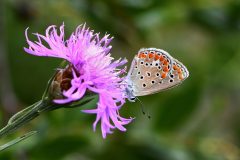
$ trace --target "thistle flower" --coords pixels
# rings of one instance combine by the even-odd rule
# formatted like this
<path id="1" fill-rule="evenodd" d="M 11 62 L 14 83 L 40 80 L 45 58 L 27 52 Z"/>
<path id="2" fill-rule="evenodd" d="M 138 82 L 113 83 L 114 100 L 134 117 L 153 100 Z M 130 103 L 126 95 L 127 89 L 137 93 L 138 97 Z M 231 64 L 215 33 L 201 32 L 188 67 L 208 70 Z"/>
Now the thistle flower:
<path id="1" fill-rule="evenodd" d="M 49 26 L 46 30 L 45 36 L 37 33 L 36 32 L 37 41 L 30 41 L 27 34 L 28 28 L 25 32 L 27 42 L 29 47 L 23 49 L 28 53 L 37 56 L 41 56 L 61 58 L 67 60 L 70 64 L 67 70 L 71 72 L 70 80 L 68 79 L 69 84 L 67 88 L 63 88 L 62 93 L 63 97 L 59 99 L 53 99 L 54 103 L 60 104 L 64 104 L 79 100 L 89 91 L 99 94 L 99 101 L 96 109 L 83 110 L 83 112 L 91 114 L 96 114 L 96 119 L 93 125 L 93 129 L 95 132 L 97 123 L 101 120 L 101 129 L 103 138 L 105 138 L 107 134 L 112 133 L 112 130 L 116 128 L 122 131 L 126 131 L 125 125 L 131 122 L 131 118 L 127 119 L 120 116 L 119 110 L 125 102 L 125 96 L 124 91 L 126 86 L 122 83 L 123 79 L 121 76 L 125 69 L 116 69 L 122 66 L 128 61 L 125 59 L 114 60 L 109 52 L 111 48 L 110 43 L 113 38 L 107 34 L 102 38 L 99 37 L 99 33 L 95 33 L 84 25 L 77 26 L 76 31 L 70 35 L 70 36 L 66 41 L 64 38 L 64 25 L 60 25 L 59 34 L 55 26 Z M 43 45 L 48 43 L 48 46 Z"/>

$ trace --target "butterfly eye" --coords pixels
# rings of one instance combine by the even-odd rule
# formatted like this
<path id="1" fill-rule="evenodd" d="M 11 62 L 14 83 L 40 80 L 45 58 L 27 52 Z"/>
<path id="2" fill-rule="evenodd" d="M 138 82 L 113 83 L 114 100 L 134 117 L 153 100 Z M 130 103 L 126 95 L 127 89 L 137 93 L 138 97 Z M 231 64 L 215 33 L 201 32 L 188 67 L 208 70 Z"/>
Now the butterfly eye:
<path id="1" fill-rule="evenodd" d="M 140 70 L 139 72 L 136 74 L 140 74 Z"/>
<path id="2" fill-rule="evenodd" d="M 161 75 L 158 73 L 156 73 L 156 76 L 159 77 Z"/>
<path id="3" fill-rule="evenodd" d="M 143 87 L 146 87 L 146 84 L 143 84 Z"/>
<path id="4" fill-rule="evenodd" d="M 140 79 L 143 79 L 145 77 L 141 76 Z"/>
<path id="5" fill-rule="evenodd" d="M 158 69 L 161 70 L 161 66 L 159 66 Z"/>
<path id="6" fill-rule="evenodd" d="M 156 82 L 154 81 L 150 82 L 153 84 Z"/>
<path id="7" fill-rule="evenodd" d="M 144 62 L 142 61 L 140 63 L 142 66 Z"/>
<path id="8" fill-rule="evenodd" d="M 170 79 L 169 82 L 172 83 L 173 81 L 173 79 Z"/>
<path id="9" fill-rule="evenodd" d="M 147 76 L 149 76 L 150 78 L 151 75 L 148 71 Z"/>
<path id="10" fill-rule="evenodd" d="M 150 64 L 147 63 L 144 65 L 148 66 Z"/>
<path id="11" fill-rule="evenodd" d="M 172 78 L 174 78 L 174 75 L 172 74 L 169 76 Z"/>
<path id="12" fill-rule="evenodd" d="M 158 66 L 160 64 L 156 63 L 155 66 Z"/>

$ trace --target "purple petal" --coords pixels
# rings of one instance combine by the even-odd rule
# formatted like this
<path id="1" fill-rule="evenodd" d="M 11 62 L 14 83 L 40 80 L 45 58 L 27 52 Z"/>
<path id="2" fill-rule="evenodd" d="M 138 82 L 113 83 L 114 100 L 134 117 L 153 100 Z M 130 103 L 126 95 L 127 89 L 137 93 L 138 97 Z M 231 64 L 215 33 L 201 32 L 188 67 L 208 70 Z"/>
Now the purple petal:
<path id="1" fill-rule="evenodd" d="M 83 112 L 91 114 L 96 114 L 96 119 L 93 124 L 93 130 L 95 131 L 96 127 L 99 122 L 101 123 L 102 136 L 106 139 L 107 134 L 111 134 L 115 128 L 116 128 L 122 131 L 126 131 L 125 125 L 131 122 L 132 118 L 128 119 L 120 116 L 119 111 L 125 102 L 126 94 L 125 96 L 125 91 L 127 84 L 124 77 L 119 77 L 126 72 L 126 68 L 122 69 L 117 69 L 127 63 L 127 59 L 119 59 L 114 61 L 114 57 L 111 57 L 110 51 L 112 47 L 109 42 L 114 38 L 107 34 L 100 38 L 100 33 L 95 33 L 87 27 L 86 24 L 78 26 L 76 30 L 65 41 L 64 24 L 61 25 L 58 32 L 57 27 L 53 25 L 48 27 L 46 30 L 45 35 L 37 34 L 39 33 L 34 34 L 38 40 L 34 41 L 30 41 L 28 37 L 28 27 L 25 31 L 26 40 L 29 47 L 24 48 L 25 52 L 37 56 L 55 57 L 65 59 L 75 67 L 72 71 L 73 77 L 71 81 L 71 86 L 67 91 L 63 91 L 64 99 L 55 99 L 53 103 L 64 104 L 79 100 L 85 95 L 86 91 L 94 92 L 99 95 L 99 101 L 96 108 L 92 109 L 83 110 Z"/>

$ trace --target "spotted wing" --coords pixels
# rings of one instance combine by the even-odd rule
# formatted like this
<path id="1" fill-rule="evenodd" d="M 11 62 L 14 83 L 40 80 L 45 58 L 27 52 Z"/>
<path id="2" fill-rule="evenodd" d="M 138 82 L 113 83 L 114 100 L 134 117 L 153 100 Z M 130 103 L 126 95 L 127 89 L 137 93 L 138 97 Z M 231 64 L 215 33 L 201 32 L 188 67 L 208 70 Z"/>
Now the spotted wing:
<path id="1" fill-rule="evenodd" d="M 180 62 L 177 59 L 173 59 L 173 66 L 171 70 L 169 75 L 166 78 L 159 82 L 161 85 L 165 85 L 167 88 L 165 89 L 169 89 L 176 86 L 180 84 L 181 84 L 187 77 L 188 79 L 189 73 L 186 67 Z M 154 85 L 153 88 L 151 89 L 154 89 Z"/>
<path id="2" fill-rule="evenodd" d="M 165 84 L 160 84 L 161 81 L 165 79 L 171 74 L 170 72 L 173 66 L 172 67 L 173 62 L 172 60 L 173 58 L 166 52 L 160 49 L 152 48 L 147 48 L 145 49 L 140 49 L 137 56 L 135 56 L 134 60 L 133 60 L 131 68 L 129 72 L 129 78 L 132 83 L 133 93 L 136 96 L 142 96 L 151 94 L 162 91 L 169 87 L 164 83 Z"/>

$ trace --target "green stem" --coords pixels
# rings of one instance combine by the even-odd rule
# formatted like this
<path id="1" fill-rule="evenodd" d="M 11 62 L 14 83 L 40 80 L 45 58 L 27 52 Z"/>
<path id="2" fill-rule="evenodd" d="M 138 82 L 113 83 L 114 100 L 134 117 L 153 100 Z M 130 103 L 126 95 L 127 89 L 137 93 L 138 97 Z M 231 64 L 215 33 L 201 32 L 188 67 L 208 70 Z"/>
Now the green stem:
<path id="1" fill-rule="evenodd" d="M 16 130 L 24 125 L 33 119 L 37 117 L 42 113 L 60 108 L 73 108 L 82 106 L 87 105 L 96 105 L 96 104 L 98 100 L 98 95 L 94 94 L 93 94 L 86 96 L 77 102 L 73 102 L 69 104 L 59 105 L 61 104 L 56 104 L 52 103 L 52 100 L 47 99 L 49 98 L 43 99 L 24 109 L 20 111 L 11 117 L 8 122 L 6 126 L 0 130 L 0 138 L 1 138 Z"/>
<path id="2" fill-rule="evenodd" d="M 9 142 L 5 144 L 0 146 L 0 152 L 12 146 L 13 145 L 14 145 L 28 138 L 37 133 L 36 131 L 32 131 L 30 132 L 29 132 L 23 135 L 24 136 L 17 137 L 17 138 L 12 140 Z"/>
<path id="3" fill-rule="evenodd" d="M 70 108 L 88 106 L 88 107 L 95 106 L 98 100 L 98 95 L 96 94 L 90 93 L 86 93 L 84 97 L 78 101 L 72 102 L 68 104 L 55 104 L 51 101 L 54 99 L 54 95 L 52 95 L 50 89 L 52 82 L 56 76 L 56 74 L 59 72 L 55 72 L 55 73 L 48 82 L 47 88 L 46 88 L 41 100 L 26 108 L 18 112 L 10 118 L 6 126 L 1 129 L 0 130 L 0 139 L 5 136 L 6 136 L 16 130 L 23 126 L 32 120 L 40 115 L 41 113 L 61 108 Z M 27 133 L 23 136 L 17 138 L 1 146 L 0 147 L 0 151 L 1 151 L 25 139 L 36 133 L 35 131 Z"/>
<path id="4" fill-rule="evenodd" d="M 28 107 L 27 107 L 22 110 L 18 112 L 9 119 L 8 124 L 13 122 L 24 114 L 31 109 L 36 106 L 36 104 L 40 103 L 38 102 L 37 102 L 33 104 Z"/>
<path id="5" fill-rule="evenodd" d="M 0 130 L 0 138 L 1 138 L 16 130 L 24 125 L 33 119 L 40 115 L 41 112 L 45 112 L 46 111 L 54 108 L 53 104 L 48 101 L 44 101 L 42 100 L 25 109 L 17 113 L 11 118 L 10 119 L 8 123 L 5 127 Z"/>

